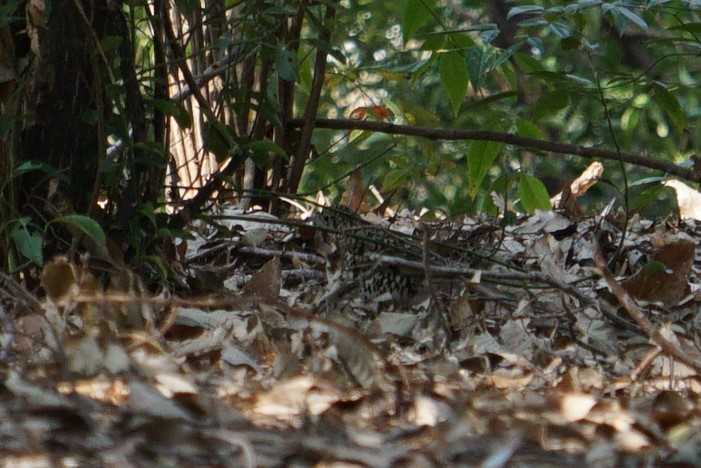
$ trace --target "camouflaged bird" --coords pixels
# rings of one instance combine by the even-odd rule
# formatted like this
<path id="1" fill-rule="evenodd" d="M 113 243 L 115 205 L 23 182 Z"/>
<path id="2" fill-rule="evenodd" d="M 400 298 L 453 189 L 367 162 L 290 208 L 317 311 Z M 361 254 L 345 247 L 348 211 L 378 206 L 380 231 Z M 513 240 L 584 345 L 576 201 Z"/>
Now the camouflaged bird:
<path id="1" fill-rule="evenodd" d="M 382 302 L 407 303 L 422 290 L 423 276 L 420 272 L 413 271 L 407 272 L 396 266 L 385 265 L 379 260 L 378 255 L 389 255 L 420 262 L 422 257 L 421 248 L 413 238 L 370 223 L 346 208 L 327 207 L 315 218 L 314 223 L 319 229 L 320 236 L 327 245 L 332 246 L 325 252 L 332 270 L 340 270 L 342 282 L 358 288 L 364 299 Z"/>

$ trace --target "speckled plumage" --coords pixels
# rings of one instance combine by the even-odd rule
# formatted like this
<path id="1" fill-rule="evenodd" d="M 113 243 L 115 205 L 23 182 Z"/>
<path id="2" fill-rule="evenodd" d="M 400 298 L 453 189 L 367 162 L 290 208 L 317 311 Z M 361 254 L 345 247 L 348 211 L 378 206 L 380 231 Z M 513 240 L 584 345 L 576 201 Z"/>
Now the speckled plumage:
<path id="1" fill-rule="evenodd" d="M 417 293 L 421 286 L 423 278 L 420 274 L 402 271 L 399 267 L 382 265 L 376 257 L 372 258 L 371 254 L 396 256 L 406 259 L 421 261 L 421 249 L 412 238 L 369 223 L 348 209 L 342 208 L 326 208 L 316 217 L 315 224 L 324 230 L 322 235 L 327 242 L 336 245 L 343 280 L 356 283 L 363 297 L 369 300 L 381 299 L 386 300 L 390 298 L 396 302 L 407 300 Z"/>

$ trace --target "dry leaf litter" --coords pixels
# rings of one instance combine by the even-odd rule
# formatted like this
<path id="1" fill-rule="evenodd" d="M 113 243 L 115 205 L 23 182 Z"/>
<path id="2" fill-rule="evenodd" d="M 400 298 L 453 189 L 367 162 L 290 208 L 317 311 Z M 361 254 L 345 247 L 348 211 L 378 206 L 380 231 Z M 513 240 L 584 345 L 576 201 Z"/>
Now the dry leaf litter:
<path id="1" fill-rule="evenodd" d="M 194 239 L 182 240 L 172 268 L 179 273 L 169 289 L 148 293 L 136 274 L 116 267 L 106 285 L 86 261 L 56 258 L 43 269 L 40 300 L 7 277 L 0 278 L 1 367 L 0 406 L 0 466 L 476 466 L 695 466 L 701 463 L 699 277 L 696 243 L 701 227 L 689 200 L 701 194 L 685 192 L 679 219 L 654 222 L 633 217 L 622 240 L 621 219 L 607 210 L 586 217 L 565 193 L 558 210 L 533 214 L 508 227 L 486 218 L 443 219 L 402 211 L 392 219 L 337 208 L 315 209 L 289 220 L 227 208 L 219 214 L 217 226 L 193 226 Z M 674 181 L 667 184 L 678 192 L 684 184 Z"/>

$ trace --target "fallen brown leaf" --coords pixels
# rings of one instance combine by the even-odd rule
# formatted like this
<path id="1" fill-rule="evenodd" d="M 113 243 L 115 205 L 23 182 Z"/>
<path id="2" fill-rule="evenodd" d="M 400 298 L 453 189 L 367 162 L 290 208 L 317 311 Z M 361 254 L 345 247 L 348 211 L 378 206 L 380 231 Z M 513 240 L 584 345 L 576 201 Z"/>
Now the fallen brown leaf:
<path id="1" fill-rule="evenodd" d="M 676 305 L 686 294 L 688 287 L 688 276 L 692 269 L 695 249 L 695 243 L 687 237 L 677 236 L 664 236 L 655 239 L 655 250 L 650 261 L 639 271 L 633 276 L 622 282 L 624 289 L 636 299 L 647 301 L 658 301 L 667 306 Z"/>

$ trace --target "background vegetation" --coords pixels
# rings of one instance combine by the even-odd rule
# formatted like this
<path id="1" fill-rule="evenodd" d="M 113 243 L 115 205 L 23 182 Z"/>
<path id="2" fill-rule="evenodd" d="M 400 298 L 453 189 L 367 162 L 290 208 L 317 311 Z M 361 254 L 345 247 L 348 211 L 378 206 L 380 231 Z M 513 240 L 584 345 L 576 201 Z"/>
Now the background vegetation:
<path id="1" fill-rule="evenodd" d="M 591 162 L 581 156 L 603 159 L 607 184 L 600 184 L 590 201 L 600 204 L 615 196 L 631 212 L 660 216 L 671 205 L 659 182 L 665 171 L 694 182 L 701 179 L 694 167 L 694 152 L 699 140 L 697 72 L 701 33 L 698 3 L 691 0 L 602 1 L 406 0 L 399 2 L 308 0 L 211 0 L 93 1 L 7 0 L 0 7 L 0 249 L 4 269 L 14 272 L 41 263 L 49 255 L 67 250 L 77 232 L 94 255 L 143 262 L 167 255 L 168 241 L 206 208 L 213 196 L 231 195 L 245 207 L 253 202 L 278 213 L 288 207 L 269 194 L 315 194 L 319 189 L 339 199 L 344 189 L 357 204 L 425 207 L 451 214 L 497 212 L 490 193 L 499 193 L 513 211 L 548 207 L 548 199 Z M 438 128 L 465 130 L 463 134 L 433 133 Z"/>

